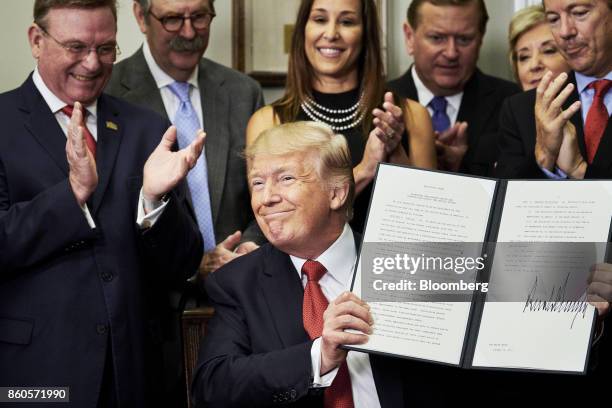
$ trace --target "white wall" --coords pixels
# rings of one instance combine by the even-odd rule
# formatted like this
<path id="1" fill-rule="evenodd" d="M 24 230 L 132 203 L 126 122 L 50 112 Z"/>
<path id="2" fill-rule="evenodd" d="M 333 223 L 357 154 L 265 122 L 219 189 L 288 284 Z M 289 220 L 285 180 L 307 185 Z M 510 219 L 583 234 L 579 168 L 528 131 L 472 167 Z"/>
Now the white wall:
<path id="1" fill-rule="evenodd" d="M 35 65 L 30 53 L 26 35 L 27 29 L 32 20 L 32 9 L 34 0 L 0 0 L 2 4 L 0 20 L 0 92 L 8 90 L 20 85 Z M 513 8 L 513 2 L 505 0 L 485 0 L 491 17 L 481 54 L 479 65 L 485 72 L 503 77 L 510 78 L 510 72 L 506 59 L 506 32 Z M 388 72 L 390 79 L 399 75 L 409 66 L 411 60 L 405 53 L 401 26 L 405 19 L 406 9 L 411 0 L 387 0 L 389 26 L 387 31 L 389 48 L 388 62 Z M 215 4 L 217 15 L 213 23 L 210 44 L 205 56 L 231 67 L 231 0 L 216 0 Z M 119 18 L 118 41 L 122 51 L 120 59 L 131 55 L 142 43 L 143 39 L 132 14 L 132 0 L 119 0 Z M 270 102 L 280 95 L 279 90 L 268 90 L 265 99 Z"/>

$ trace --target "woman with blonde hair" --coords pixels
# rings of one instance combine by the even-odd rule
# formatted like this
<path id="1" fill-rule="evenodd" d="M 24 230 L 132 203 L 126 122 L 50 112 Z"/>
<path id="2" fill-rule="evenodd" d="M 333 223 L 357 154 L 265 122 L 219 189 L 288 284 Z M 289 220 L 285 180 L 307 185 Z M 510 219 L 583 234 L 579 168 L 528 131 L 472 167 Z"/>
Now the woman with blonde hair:
<path id="1" fill-rule="evenodd" d="M 391 93 L 385 93 L 380 38 L 380 30 L 376 6 L 373 0 L 303 0 L 300 5 L 293 35 L 285 94 L 281 99 L 261 109 L 252 116 L 247 129 L 247 145 L 251 144 L 262 131 L 279 124 L 301 120 L 312 120 L 328 124 L 336 133 L 344 134 L 350 149 L 357 194 L 352 225 L 355 230 L 362 231 L 377 163 L 386 162 L 411 165 L 426 168 L 436 168 L 436 161 L 433 132 L 429 113 L 415 101 L 395 99 Z"/>
<path id="2" fill-rule="evenodd" d="M 524 8 L 515 13 L 510 23 L 508 36 L 510 47 L 509 56 L 515 77 L 525 92 L 536 87 L 547 70 L 552 71 L 555 77 L 559 74 L 570 70 L 569 66 L 559 51 L 547 22 L 544 10 L 541 4 Z"/>

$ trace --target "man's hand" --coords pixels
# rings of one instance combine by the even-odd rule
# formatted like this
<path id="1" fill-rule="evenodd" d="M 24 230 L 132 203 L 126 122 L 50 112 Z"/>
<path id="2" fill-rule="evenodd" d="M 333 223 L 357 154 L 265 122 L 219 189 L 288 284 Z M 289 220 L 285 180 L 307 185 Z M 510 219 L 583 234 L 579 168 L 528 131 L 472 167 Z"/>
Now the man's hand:
<path id="1" fill-rule="evenodd" d="M 384 97 L 383 110 L 377 108 L 372 111 L 374 116 L 373 123 L 378 137 L 385 145 L 385 152 L 388 156 L 396 149 L 400 142 L 405 129 L 405 126 L 402 109 L 394 103 L 392 92 L 387 92 Z"/>
<path id="2" fill-rule="evenodd" d="M 435 140 L 437 154 L 438 166 L 441 170 L 457 172 L 459 169 L 464 156 L 468 149 L 467 131 L 468 123 L 466 122 L 456 122 L 455 124 L 446 130 L 440 133 L 436 132 L 436 142 Z"/>
<path id="3" fill-rule="evenodd" d="M 574 89 L 574 85 L 570 83 L 561 90 L 568 77 L 566 73 L 562 73 L 553 80 L 553 74 L 549 70 L 542 79 L 537 88 L 535 106 L 536 136 L 535 157 L 538 165 L 551 171 L 554 170 L 563 140 L 563 134 L 565 126 L 569 120 L 580 108 L 580 102 L 576 101 L 565 111 L 561 110 L 563 105 Z"/>
<path id="4" fill-rule="evenodd" d="M 230 261 L 240 256 L 250 252 L 258 248 L 258 245 L 250 241 L 245 242 L 239 245 L 241 237 L 241 231 L 237 231 L 227 237 L 224 241 L 220 243 L 211 251 L 204 254 L 199 269 L 200 278 L 206 277 L 209 273 L 213 272 Z"/>
<path id="5" fill-rule="evenodd" d="M 563 129 L 563 138 L 556 164 L 558 168 L 567 174 L 569 178 L 578 179 L 583 179 L 586 172 L 587 164 L 582 155 L 579 149 L 575 126 L 570 122 L 568 120 Z"/>
<path id="6" fill-rule="evenodd" d="M 324 324 L 321 340 L 321 361 L 320 374 L 325 374 L 337 367 L 346 359 L 347 351 L 340 349 L 340 345 L 355 344 L 362 344 L 366 343 L 368 339 L 367 335 L 372 333 L 373 320 L 367 304 L 352 292 L 344 292 L 330 303 L 323 316 Z M 360 331 L 366 334 L 357 334 L 345 332 L 346 328 Z"/>
<path id="7" fill-rule="evenodd" d="M 589 284 L 587 288 L 587 300 L 597 309 L 599 320 L 605 318 L 610 311 L 610 302 L 612 302 L 612 264 L 608 263 L 602 263 L 600 264 L 595 264 L 591 269 L 588 281 Z"/>
<path id="8" fill-rule="evenodd" d="M 95 160 L 91 152 L 87 147 L 84 134 L 84 125 L 82 107 L 80 103 L 76 102 L 74 106 L 73 112 L 68 126 L 66 148 L 67 159 L 69 166 L 69 182 L 79 206 L 83 206 L 96 189 L 98 182 L 98 178 L 96 164 Z"/>
<path id="9" fill-rule="evenodd" d="M 160 143 L 150 156 L 145 164 L 143 174 L 143 197 L 151 202 L 159 201 L 163 195 L 172 190 L 187 174 L 195 165 L 202 151 L 206 134 L 201 130 L 199 130 L 195 140 L 188 146 L 176 152 L 171 150 L 176 140 L 177 134 L 176 127 L 171 126 L 164 134 Z"/>

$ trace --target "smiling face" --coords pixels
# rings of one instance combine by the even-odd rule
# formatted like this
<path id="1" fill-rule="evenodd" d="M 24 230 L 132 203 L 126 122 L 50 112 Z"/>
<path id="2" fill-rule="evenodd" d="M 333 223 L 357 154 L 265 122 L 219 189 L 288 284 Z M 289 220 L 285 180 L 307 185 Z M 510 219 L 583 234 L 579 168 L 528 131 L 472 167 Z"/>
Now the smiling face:
<path id="1" fill-rule="evenodd" d="M 328 79 L 350 81 L 349 87 L 357 86 L 358 59 L 362 50 L 363 22 L 361 12 L 361 5 L 360 0 L 314 0 L 305 29 L 305 48 L 306 56 L 313 69 L 317 82 L 324 82 Z"/>
<path id="2" fill-rule="evenodd" d="M 474 72 L 482 40 L 482 35 L 479 30 L 479 24 L 480 16 L 477 1 L 463 6 L 438 6 L 425 2 L 419 7 L 417 28 L 411 27 L 408 23 L 404 24 L 405 41 L 408 53 L 414 57 L 414 64 L 419 76 L 427 88 L 436 96 L 447 96 L 461 92 L 465 84 Z"/>
<path id="3" fill-rule="evenodd" d="M 555 77 L 559 74 L 570 70 L 569 66 L 559 51 L 553 37 L 550 29 L 546 23 L 541 23 L 532 28 L 524 33 L 518 38 L 514 51 L 516 58 L 516 63 L 517 75 L 523 90 L 529 90 L 536 87 L 547 70 L 552 71 Z"/>
<path id="4" fill-rule="evenodd" d="M 600 78 L 612 70 L 612 13 L 607 0 L 545 0 L 544 4 L 547 19 L 553 35 L 561 52 L 574 70 L 588 76 Z"/>
<path id="5" fill-rule="evenodd" d="M 31 26 L 28 33 L 32 54 L 37 59 L 39 72 L 46 86 L 60 99 L 67 104 L 72 105 L 77 101 L 87 105 L 95 101 L 102 92 L 112 73 L 112 63 L 102 63 L 96 52 L 91 51 L 82 59 L 77 58 L 55 41 L 50 35 L 60 42 L 67 45 L 80 43 L 92 48 L 116 43 L 116 22 L 109 7 L 90 9 L 68 8 L 54 8 L 50 10 L 44 19 L 44 27 L 49 34 L 48 36 L 36 25 Z"/>
<path id="6" fill-rule="evenodd" d="M 347 196 L 339 194 L 324 181 L 320 177 L 315 167 L 315 156 L 311 153 L 291 153 L 283 155 L 262 154 L 254 157 L 249 166 L 248 180 L 251 192 L 251 205 L 257 221 L 268 241 L 283 252 L 307 259 L 314 259 L 327 248 L 341 233 L 345 220 L 341 209 Z"/>
<path id="7" fill-rule="evenodd" d="M 138 2 L 134 2 L 134 12 L 140 28 L 145 35 L 152 54 L 157 64 L 169 75 L 177 81 L 186 81 L 200 61 L 208 45 L 210 30 L 210 26 L 201 30 L 195 30 L 190 19 L 184 20 L 182 28 L 177 32 L 169 32 L 163 27 L 161 22 L 151 15 L 147 16 Z M 214 12 L 210 0 L 152 0 L 150 12 L 160 18 L 175 16 L 190 16 Z"/>

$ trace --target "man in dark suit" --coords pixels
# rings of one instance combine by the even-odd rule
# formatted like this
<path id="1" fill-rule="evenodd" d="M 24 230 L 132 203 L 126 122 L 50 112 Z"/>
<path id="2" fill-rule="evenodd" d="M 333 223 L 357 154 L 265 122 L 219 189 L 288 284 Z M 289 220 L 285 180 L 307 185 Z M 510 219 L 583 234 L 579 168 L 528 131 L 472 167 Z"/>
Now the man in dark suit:
<path id="1" fill-rule="evenodd" d="M 37 60 L 37 67 L 20 88 L 0 95 L 0 116 L 3 128 L 0 138 L 0 378 L 1 386 L 42 387 L 69 387 L 70 407 L 154 406 L 158 401 L 160 355 L 158 333 L 161 320 L 157 309 L 159 288 L 181 281 L 197 266 L 202 254 L 201 238 L 181 189 L 173 190 L 196 162 L 203 145 L 202 131 L 185 150 L 171 152 L 177 133 L 172 127 L 160 138 L 169 124 L 157 115 L 101 93 L 110 76 L 116 55 L 116 0 L 36 0 L 34 7 L 34 22 L 28 32 L 32 53 Z"/>
<path id="2" fill-rule="evenodd" d="M 244 164 L 240 156 L 245 144 L 245 129 L 251 115 L 263 105 L 262 91 L 258 84 L 247 76 L 202 57 L 208 45 L 211 23 L 215 15 L 214 0 L 180 1 L 136 0 L 133 4 L 134 14 L 141 30 L 146 36 L 146 41 L 135 54 L 117 64 L 106 90 L 110 94 L 152 109 L 175 123 L 175 116 L 180 104 L 179 97 L 170 89 L 174 82 L 188 83 L 192 105 L 198 116 L 199 124 L 208 134 L 205 150 L 208 189 L 210 206 L 214 235 L 212 244 L 207 247 L 199 270 L 204 276 L 230 260 L 255 248 L 262 238 L 250 211 Z M 202 205 L 191 195 L 194 206 Z"/>
<path id="3" fill-rule="evenodd" d="M 404 394 L 401 378 L 404 374 L 395 360 L 341 349 L 342 344 L 363 344 L 371 331 L 372 317 L 365 302 L 349 291 L 353 266 L 356 259 L 356 239 L 349 226 L 354 189 L 350 156 L 345 139 L 324 126 L 310 122 L 295 122 L 265 131 L 246 151 L 251 202 L 255 216 L 269 243 L 254 251 L 229 263 L 207 278 L 207 291 L 217 310 L 203 341 L 193 383 L 193 396 L 198 405 L 214 407 L 289 405 L 307 407 L 330 406 L 342 402 L 367 407 L 404 407 Z M 348 333 L 345 329 L 355 329 L 364 334 Z M 414 398 L 419 401 L 420 391 Z"/>
<path id="4" fill-rule="evenodd" d="M 573 70 L 568 74 L 562 74 L 553 79 L 550 73 L 544 77 L 537 89 L 509 98 L 503 108 L 500 123 L 500 144 L 501 154 L 497 173 L 499 177 L 516 178 L 572 178 L 579 179 L 612 178 L 612 122 L 609 117 L 612 110 L 612 33 L 612 0 L 598 0 L 589 2 L 548 1 L 544 3 L 551 30 L 560 50 Z M 586 22 L 579 21 L 571 11 L 583 13 L 588 18 Z"/>
<path id="5" fill-rule="evenodd" d="M 612 178 L 612 123 L 610 116 L 612 101 L 612 0 L 571 1 L 567 0 L 545 0 L 543 4 L 554 39 L 572 69 L 569 74 L 562 73 L 555 79 L 549 71 L 536 89 L 508 98 L 502 109 L 500 121 L 500 157 L 496 173 L 499 177 L 510 178 L 596 179 L 601 178 Z M 610 302 L 612 298 L 612 264 L 595 264 L 590 275 L 589 299 L 598 302 L 598 330 L 591 355 L 588 375 L 582 378 L 568 377 L 561 381 L 555 376 L 533 377 L 524 384 L 534 386 L 532 392 L 548 402 L 556 400 L 567 403 L 567 396 L 558 393 L 558 389 L 572 389 L 575 399 L 582 403 L 590 401 L 596 404 L 605 401 L 604 396 L 591 392 L 607 386 L 612 370 L 612 337 L 610 333 Z"/>
<path id="6" fill-rule="evenodd" d="M 476 66 L 488 18 L 484 0 L 413 0 L 408 9 L 404 30 L 407 52 L 414 57 L 414 65 L 401 77 L 391 81 L 388 85 L 391 90 L 399 95 L 418 101 L 427 108 L 430 113 L 436 134 L 439 166 L 442 170 L 456 171 L 477 175 L 490 175 L 499 156 L 496 141 L 499 111 L 504 98 L 521 91 L 514 83 L 482 73 Z"/>

